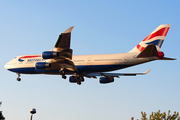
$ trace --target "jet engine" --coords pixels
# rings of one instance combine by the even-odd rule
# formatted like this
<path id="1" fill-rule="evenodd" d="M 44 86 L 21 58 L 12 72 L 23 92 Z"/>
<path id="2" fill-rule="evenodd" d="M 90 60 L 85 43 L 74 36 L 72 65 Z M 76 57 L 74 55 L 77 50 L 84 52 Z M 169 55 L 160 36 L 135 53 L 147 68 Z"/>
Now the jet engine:
<path id="1" fill-rule="evenodd" d="M 114 78 L 112 77 L 100 77 L 99 81 L 102 85 L 103 84 L 114 82 Z"/>
<path id="2" fill-rule="evenodd" d="M 46 62 L 38 62 L 35 64 L 35 68 L 38 69 L 44 69 L 52 67 L 51 66 L 51 64 Z"/>
<path id="3" fill-rule="evenodd" d="M 54 51 L 46 51 L 42 53 L 42 58 L 45 59 L 49 59 L 54 58 L 59 56 L 59 53 Z"/>
<path id="4" fill-rule="evenodd" d="M 164 57 L 164 53 L 160 51 L 159 50 L 157 58 L 158 57 L 159 58 L 163 58 Z"/>

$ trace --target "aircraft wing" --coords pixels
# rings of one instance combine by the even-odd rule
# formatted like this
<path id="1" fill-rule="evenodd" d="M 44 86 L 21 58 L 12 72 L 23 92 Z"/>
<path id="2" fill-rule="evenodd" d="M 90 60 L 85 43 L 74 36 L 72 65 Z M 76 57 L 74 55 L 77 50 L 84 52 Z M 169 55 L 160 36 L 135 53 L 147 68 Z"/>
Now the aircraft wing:
<path id="1" fill-rule="evenodd" d="M 126 76 L 130 76 L 143 75 L 149 73 L 150 70 L 148 70 L 142 73 L 102 73 L 100 72 L 96 73 L 92 73 L 86 74 L 86 77 L 92 78 L 90 77 L 95 78 L 97 77 L 95 76 L 100 76 L 109 77 L 113 77 Z"/>
<path id="2" fill-rule="evenodd" d="M 43 52 L 42 57 L 43 55 L 43 59 L 46 59 L 46 62 L 51 63 L 51 68 L 48 69 L 56 69 L 61 68 L 61 70 L 67 69 L 71 71 L 77 71 L 77 69 L 74 64 L 71 60 L 72 60 L 72 54 L 73 50 L 71 49 L 70 49 L 71 33 L 74 27 L 73 25 L 72 27 L 70 27 L 64 32 L 60 34 L 54 46 L 54 50 L 53 48 L 52 50 Z"/>

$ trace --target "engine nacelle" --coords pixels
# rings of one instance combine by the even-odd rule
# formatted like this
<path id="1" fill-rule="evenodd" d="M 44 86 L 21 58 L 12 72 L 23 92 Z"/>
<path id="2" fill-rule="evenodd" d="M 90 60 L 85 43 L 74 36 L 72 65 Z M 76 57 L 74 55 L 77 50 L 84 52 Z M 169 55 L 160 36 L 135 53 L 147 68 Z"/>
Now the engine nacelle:
<path id="1" fill-rule="evenodd" d="M 164 53 L 160 51 L 159 50 L 157 58 L 158 57 L 159 58 L 163 58 L 164 57 Z"/>
<path id="2" fill-rule="evenodd" d="M 69 77 L 69 82 L 72 83 L 77 83 L 77 81 L 76 77 L 72 76 Z"/>
<path id="3" fill-rule="evenodd" d="M 42 58 L 45 59 L 49 59 L 54 58 L 59 56 L 59 53 L 54 51 L 46 51 L 42 53 Z"/>
<path id="4" fill-rule="evenodd" d="M 38 62 L 35 64 L 35 68 L 38 69 L 44 69 L 52 67 L 51 66 L 51 64 L 46 62 Z"/>
<path id="5" fill-rule="evenodd" d="M 114 82 L 114 78 L 112 77 L 100 77 L 99 81 L 102 85 L 103 84 Z"/>

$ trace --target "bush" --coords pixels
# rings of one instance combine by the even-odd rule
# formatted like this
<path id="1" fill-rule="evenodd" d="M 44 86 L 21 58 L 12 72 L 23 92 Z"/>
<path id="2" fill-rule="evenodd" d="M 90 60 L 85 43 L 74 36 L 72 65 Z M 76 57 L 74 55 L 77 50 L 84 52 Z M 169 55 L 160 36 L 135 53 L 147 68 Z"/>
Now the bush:
<path id="1" fill-rule="evenodd" d="M 170 110 L 169 110 L 167 115 L 166 112 L 161 113 L 160 110 L 156 112 L 152 112 L 152 113 L 149 117 L 149 120 L 180 120 L 179 114 L 180 113 L 175 111 L 173 115 L 170 115 Z M 141 112 L 142 116 L 141 120 L 148 120 L 148 118 L 146 116 L 147 114 L 145 112 Z M 134 120 L 133 116 L 131 119 L 132 120 Z M 137 120 L 139 120 L 138 118 Z"/>

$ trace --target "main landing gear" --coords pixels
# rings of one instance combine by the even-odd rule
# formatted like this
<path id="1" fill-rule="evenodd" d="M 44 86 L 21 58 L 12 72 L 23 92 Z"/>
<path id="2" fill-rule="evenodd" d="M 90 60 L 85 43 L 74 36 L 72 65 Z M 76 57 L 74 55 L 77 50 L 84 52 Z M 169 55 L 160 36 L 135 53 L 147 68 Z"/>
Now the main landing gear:
<path id="1" fill-rule="evenodd" d="M 62 75 L 62 78 L 64 79 L 68 78 L 64 75 Z"/>
<path id="2" fill-rule="evenodd" d="M 64 69 L 62 69 L 59 71 L 62 76 L 63 79 L 66 79 L 67 77 L 65 75 Z"/>
<path id="3" fill-rule="evenodd" d="M 79 73 L 81 74 L 77 73 L 79 74 L 75 73 L 73 73 L 75 74 L 69 77 L 69 82 L 72 83 L 78 83 L 76 84 L 81 85 L 82 82 L 84 82 L 84 79 L 83 74 Z"/>
<path id="4" fill-rule="evenodd" d="M 80 85 L 81 85 L 81 81 L 77 81 L 77 84 Z"/>
<path id="5" fill-rule="evenodd" d="M 83 76 L 79 76 L 79 74 L 77 78 L 76 76 L 77 84 L 80 85 L 82 84 L 80 83 L 85 81 L 84 80 Z"/>
<path id="6" fill-rule="evenodd" d="M 17 81 L 21 81 L 20 74 L 19 72 L 18 74 Z"/>
<path id="7" fill-rule="evenodd" d="M 76 81 L 77 84 L 80 85 L 81 85 L 81 82 L 84 82 L 84 78 L 80 73 L 79 75 L 78 71 L 75 71 L 74 74 L 74 76 L 72 76 L 74 80 L 75 81 Z M 65 68 L 61 68 L 59 71 L 60 75 L 62 75 L 63 80 L 64 79 L 68 78 L 65 76 Z M 74 83 L 74 82 L 73 82 L 73 83 Z"/>

